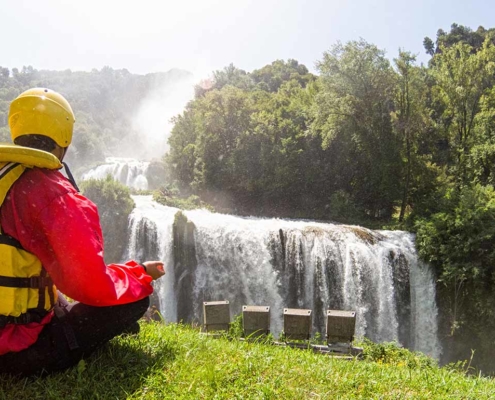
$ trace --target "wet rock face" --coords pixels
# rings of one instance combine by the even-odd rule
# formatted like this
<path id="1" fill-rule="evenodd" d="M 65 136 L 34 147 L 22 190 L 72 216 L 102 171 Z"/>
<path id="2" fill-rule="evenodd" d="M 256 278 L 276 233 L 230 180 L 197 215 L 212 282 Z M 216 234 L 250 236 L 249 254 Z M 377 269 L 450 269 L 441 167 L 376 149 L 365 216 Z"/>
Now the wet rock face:
<path id="1" fill-rule="evenodd" d="M 147 169 L 145 173 L 148 183 L 148 190 L 155 190 L 159 188 L 169 181 L 168 174 L 164 164 L 162 162 L 152 161 Z"/>
<path id="2" fill-rule="evenodd" d="M 157 231 L 155 225 L 151 222 L 145 219 L 141 219 L 137 224 L 135 234 L 135 241 L 140 244 L 139 248 L 136 254 L 134 255 L 135 261 L 140 262 L 151 260 L 156 260 L 160 259 L 159 254 L 159 244 Z M 150 308 L 146 314 L 146 318 L 159 320 L 159 313 L 160 305 L 159 296 L 156 290 L 154 290 L 150 298 Z M 151 285 L 156 286 L 155 281 Z"/>
<path id="3" fill-rule="evenodd" d="M 159 259 L 158 237 L 157 233 L 156 228 L 153 223 L 143 218 L 138 224 L 136 234 L 136 240 L 140 245 L 139 252 L 136 254 L 138 259 L 135 261 L 142 262 L 149 260 L 155 260 Z"/>
<path id="4" fill-rule="evenodd" d="M 194 297 L 194 279 L 197 266 L 194 233 L 195 228 L 193 223 L 189 221 L 185 215 L 179 211 L 175 217 L 173 228 L 173 245 L 174 267 L 174 273 L 175 277 L 174 288 L 177 301 L 177 320 L 191 323 L 195 312 L 193 308 L 193 302 L 191 301 Z"/>
<path id="5" fill-rule="evenodd" d="M 395 290 L 394 295 L 398 317 L 401 322 L 399 326 L 399 342 L 406 347 L 414 347 L 413 338 L 411 335 L 411 304 L 410 279 L 409 267 L 403 253 L 391 251 L 389 255 L 390 262 L 396 267 L 392 269 L 393 277 L 393 282 Z"/>

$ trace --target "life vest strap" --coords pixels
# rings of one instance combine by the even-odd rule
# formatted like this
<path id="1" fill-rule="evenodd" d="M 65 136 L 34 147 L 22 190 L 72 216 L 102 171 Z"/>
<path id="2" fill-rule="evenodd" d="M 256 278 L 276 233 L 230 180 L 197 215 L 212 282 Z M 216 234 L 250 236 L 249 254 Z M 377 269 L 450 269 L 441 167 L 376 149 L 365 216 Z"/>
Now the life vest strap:
<path id="1" fill-rule="evenodd" d="M 16 325 L 26 324 L 34 322 L 39 323 L 42 321 L 43 317 L 47 315 L 49 311 L 43 310 L 32 309 L 34 310 L 28 310 L 27 312 L 16 317 L 10 316 L 0 316 L 0 328 L 4 327 L 8 324 L 18 324 Z"/>
<path id="2" fill-rule="evenodd" d="M 0 178 L 6 175 L 20 164 L 11 162 L 11 163 L 4 164 L 0 170 Z"/>
<path id="3" fill-rule="evenodd" d="M 19 241 L 8 235 L 1 234 L 0 237 L 0 244 L 10 245 L 19 249 L 23 249 L 23 248 Z"/>
<path id="4" fill-rule="evenodd" d="M 53 286 L 53 280 L 48 276 L 35 276 L 27 278 L 25 277 L 18 277 L 0 276 L 0 286 L 16 288 L 33 288 L 42 289 Z"/>

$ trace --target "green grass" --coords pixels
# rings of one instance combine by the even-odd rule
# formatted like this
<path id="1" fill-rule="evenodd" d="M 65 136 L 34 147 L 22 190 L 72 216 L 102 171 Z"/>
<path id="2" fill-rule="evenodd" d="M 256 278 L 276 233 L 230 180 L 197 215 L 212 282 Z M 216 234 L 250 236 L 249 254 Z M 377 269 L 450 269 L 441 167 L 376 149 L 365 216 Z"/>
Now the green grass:
<path id="1" fill-rule="evenodd" d="M 95 355 L 68 371 L 43 378 L 24 378 L 0 377 L 0 399 L 85 399 L 348 399 L 489 399 L 495 397 L 495 380 L 467 375 L 461 371 L 437 367 L 433 361 L 422 355 L 405 350 L 391 344 L 381 345 L 365 344 L 365 358 L 361 360 L 342 360 L 308 351 L 234 340 L 209 338 L 201 335 L 193 328 L 175 324 L 165 325 L 154 323 L 143 323 L 139 336 L 117 338 Z"/>

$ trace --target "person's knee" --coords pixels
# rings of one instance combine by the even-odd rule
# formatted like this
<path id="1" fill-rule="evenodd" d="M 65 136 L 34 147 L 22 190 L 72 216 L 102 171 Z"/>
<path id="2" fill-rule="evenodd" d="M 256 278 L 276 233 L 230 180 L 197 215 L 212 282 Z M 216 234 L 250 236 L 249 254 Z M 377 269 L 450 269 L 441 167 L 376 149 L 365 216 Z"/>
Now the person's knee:
<path id="1" fill-rule="evenodd" d="M 150 305 L 150 297 L 148 296 L 139 301 L 141 302 L 140 308 L 141 306 L 143 313 L 142 311 L 143 316 L 144 314 L 148 309 Z"/>
<path id="2" fill-rule="evenodd" d="M 140 319 L 146 312 L 148 309 L 150 304 L 150 300 L 149 296 L 138 301 L 133 303 L 129 303 L 128 306 L 133 311 L 129 310 L 129 312 L 134 316 L 135 320 L 136 320 Z"/>

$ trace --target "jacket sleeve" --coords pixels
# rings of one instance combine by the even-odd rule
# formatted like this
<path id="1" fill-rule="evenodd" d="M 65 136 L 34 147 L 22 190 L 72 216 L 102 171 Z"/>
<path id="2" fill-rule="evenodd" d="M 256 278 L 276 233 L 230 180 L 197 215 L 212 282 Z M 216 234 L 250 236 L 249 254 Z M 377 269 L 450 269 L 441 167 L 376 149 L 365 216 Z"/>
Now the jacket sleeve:
<path id="1" fill-rule="evenodd" d="M 36 247 L 35 251 L 60 291 L 72 299 L 92 306 L 105 306 L 123 304 L 139 300 L 151 294 L 153 290 L 151 284 L 152 278 L 144 272 L 143 268 L 133 261 L 123 264 L 114 264 L 106 265 L 103 258 L 103 241 L 98 213 L 95 205 L 83 196 L 77 193 L 66 193 L 50 202 L 48 206 L 41 210 L 34 222 L 32 244 Z"/>

